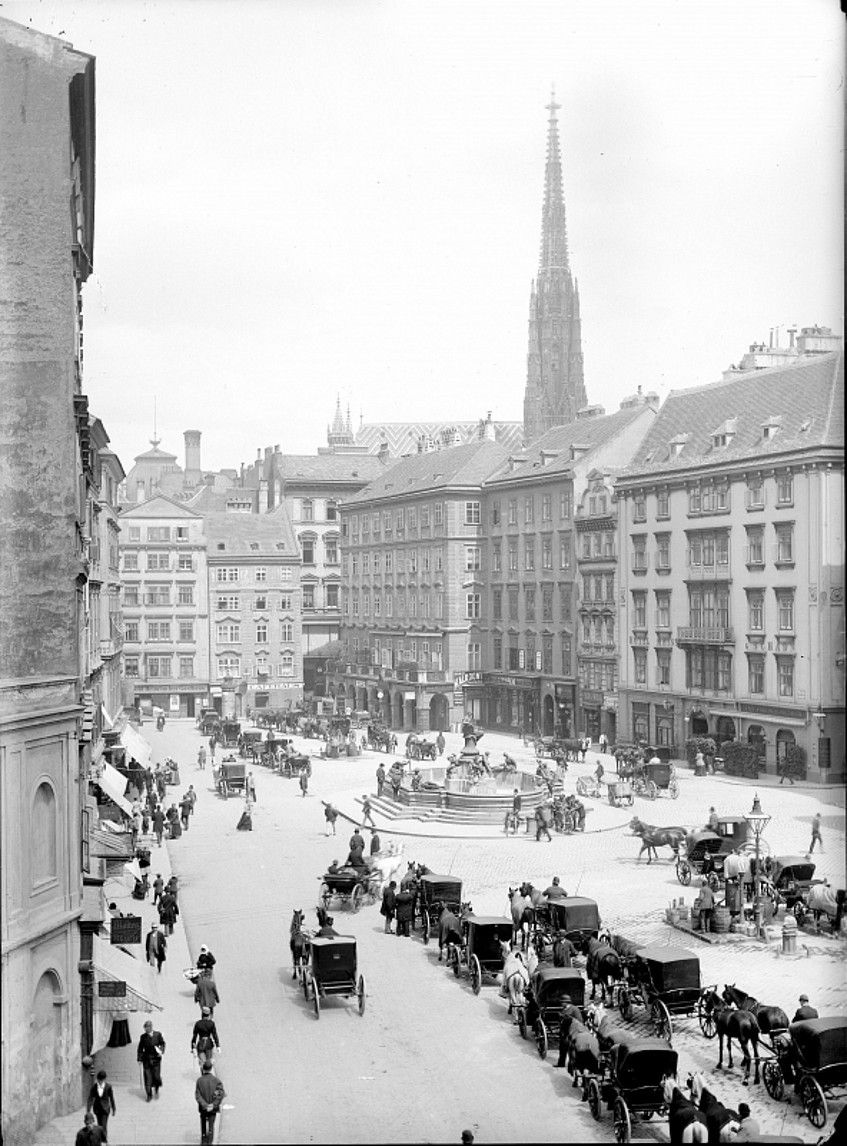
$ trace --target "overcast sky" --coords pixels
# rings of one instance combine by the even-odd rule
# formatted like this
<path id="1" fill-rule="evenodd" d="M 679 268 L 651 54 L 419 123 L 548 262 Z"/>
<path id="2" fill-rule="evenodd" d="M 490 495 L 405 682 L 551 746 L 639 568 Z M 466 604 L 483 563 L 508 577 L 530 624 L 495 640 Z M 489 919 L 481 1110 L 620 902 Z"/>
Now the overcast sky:
<path id="1" fill-rule="evenodd" d="M 523 418 L 529 287 L 538 261 L 548 99 L 554 83 L 559 103 L 571 264 L 580 286 L 588 399 L 611 410 L 638 385 L 660 392 L 713 380 L 771 327 L 820 323 L 842 331 L 841 193 L 844 25 L 837 0 L 572 0 L 475 3 L 470 0 L 230 0 L 5 2 L 1 14 L 67 40 L 97 57 L 97 156 L 95 270 L 85 289 L 86 389 L 127 469 L 152 435 L 154 395 L 162 444 L 183 459 L 183 429 L 203 430 L 203 467 L 236 466 L 267 444 L 310 454 L 321 444 L 338 395 L 366 420 Z"/>

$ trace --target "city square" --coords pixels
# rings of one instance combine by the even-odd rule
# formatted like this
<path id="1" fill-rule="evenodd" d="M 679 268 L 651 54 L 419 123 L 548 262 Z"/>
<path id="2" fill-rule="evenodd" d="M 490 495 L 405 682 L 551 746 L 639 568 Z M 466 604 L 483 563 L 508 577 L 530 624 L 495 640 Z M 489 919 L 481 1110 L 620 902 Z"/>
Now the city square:
<path id="1" fill-rule="evenodd" d="M 6 1146 L 378 1142 L 841 1142 L 847 1123 L 843 245 L 843 18 L 828 0 L 715 0 L 702 14 L 672 0 L 441 0 L 334 4 L 328 0 L 8 0 L 0 15 L 0 786 L 2 898 L 2 1139 Z"/>

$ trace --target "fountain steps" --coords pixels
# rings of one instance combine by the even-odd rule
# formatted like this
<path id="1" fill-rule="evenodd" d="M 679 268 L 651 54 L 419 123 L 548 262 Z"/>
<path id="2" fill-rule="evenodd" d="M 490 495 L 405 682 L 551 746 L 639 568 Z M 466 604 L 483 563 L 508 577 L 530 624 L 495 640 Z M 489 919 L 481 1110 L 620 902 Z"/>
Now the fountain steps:
<path id="1" fill-rule="evenodd" d="M 462 809 L 433 806 L 411 806 L 388 797 L 371 796 L 370 801 L 373 809 L 388 820 L 411 819 L 422 821 L 436 821 L 444 823 L 483 825 L 493 824 L 502 825 L 504 821 L 506 812 L 511 806 L 510 801 L 508 807 L 496 808 Z M 361 798 L 356 798 L 355 803 L 361 805 Z"/>

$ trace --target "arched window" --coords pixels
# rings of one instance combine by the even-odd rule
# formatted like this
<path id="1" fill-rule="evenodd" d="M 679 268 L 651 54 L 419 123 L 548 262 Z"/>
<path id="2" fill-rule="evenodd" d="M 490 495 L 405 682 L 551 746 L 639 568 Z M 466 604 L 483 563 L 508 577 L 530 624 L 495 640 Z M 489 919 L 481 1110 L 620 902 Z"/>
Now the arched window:
<path id="1" fill-rule="evenodd" d="M 291 621 L 287 620 L 283 620 L 280 627 L 281 633 L 281 641 L 289 642 L 293 640 L 293 625 Z"/>
<path id="2" fill-rule="evenodd" d="M 41 883 L 57 877 L 57 818 L 55 793 L 49 782 L 42 782 L 36 792 L 33 806 L 31 843 L 33 883 Z"/>

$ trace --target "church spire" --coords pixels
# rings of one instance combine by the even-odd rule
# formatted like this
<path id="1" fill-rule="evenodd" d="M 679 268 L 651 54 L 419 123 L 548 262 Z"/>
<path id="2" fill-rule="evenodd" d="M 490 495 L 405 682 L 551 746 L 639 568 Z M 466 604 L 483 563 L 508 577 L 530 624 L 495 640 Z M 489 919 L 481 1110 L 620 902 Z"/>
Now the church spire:
<path id="1" fill-rule="evenodd" d="M 550 102 L 546 107 L 549 112 L 544 194 L 540 262 L 540 270 L 568 267 L 567 235 L 557 111 L 562 107 L 556 101 L 553 87 Z"/>

